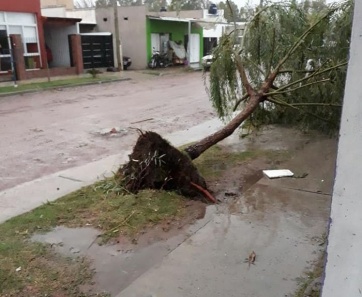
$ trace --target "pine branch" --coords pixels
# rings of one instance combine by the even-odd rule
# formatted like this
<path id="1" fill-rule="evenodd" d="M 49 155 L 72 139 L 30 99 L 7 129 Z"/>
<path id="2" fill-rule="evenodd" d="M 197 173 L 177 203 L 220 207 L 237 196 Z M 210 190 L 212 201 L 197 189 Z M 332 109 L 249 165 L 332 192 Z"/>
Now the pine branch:
<path id="1" fill-rule="evenodd" d="M 340 104 L 324 103 L 319 103 L 309 102 L 311 103 L 306 102 L 304 103 L 291 103 L 290 105 L 297 107 L 298 106 L 324 106 L 333 107 L 337 107 L 341 108 L 343 106 Z"/>
<path id="2" fill-rule="evenodd" d="M 314 117 L 325 122 L 332 123 L 331 121 L 318 115 L 308 111 L 301 109 L 296 106 L 295 106 L 292 104 L 288 103 L 285 101 L 279 98 L 274 99 L 270 98 L 267 98 L 266 100 L 272 103 L 283 106 L 289 107 L 298 111 L 302 113 L 304 113 Z"/>
<path id="3" fill-rule="evenodd" d="M 295 81 L 287 84 L 283 86 L 278 88 L 278 92 L 280 92 L 292 86 L 302 82 L 306 81 L 315 76 L 318 75 L 329 72 L 330 71 L 339 68 L 348 64 L 348 62 L 344 62 L 328 68 L 327 68 L 321 71 L 316 71 L 312 73 L 312 74 L 308 76 Z"/>
<path id="4" fill-rule="evenodd" d="M 258 65 L 254 62 L 245 56 L 243 56 L 243 58 L 253 65 L 264 77 L 266 77 L 265 72 L 261 69 L 259 65 Z"/>
<path id="5" fill-rule="evenodd" d="M 269 62 L 268 67 L 268 72 L 266 76 L 267 77 L 269 76 L 272 68 L 272 62 L 274 57 L 275 51 L 276 34 L 276 31 L 274 27 L 273 31 L 272 42 L 272 51 L 271 53 Z"/>
<path id="6" fill-rule="evenodd" d="M 318 71 L 316 70 L 298 70 L 290 69 L 286 69 L 284 70 L 280 70 L 278 73 L 278 75 L 288 73 L 300 73 L 304 74 L 307 73 L 312 73 Z"/>
<path id="7" fill-rule="evenodd" d="M 330 81 L 330 79 L 324 79 L 322 80 L 316 81 L 302 85 L 293 89 L 287 89 L 283 91 L 280 91 L 280 89 L 264 94 L 264 96 L 268 96 L 282 94 L 296 91 L 296 90 L 304 88 L 312 85 L 321 83 Z"/>
<path id="8" fill-rule="evenodd" d="M 242 50 L 244 48 L 244 44 L 245 36 L 247 36 L 247 32 L 248 32 L 250 27 L 257 17 L 259 17 L 260 14 L 275 5 L 269 5 L 271 6 L 266 6 L 259 10 L 247 24 L 244 29 L 243 37 L 242 39 L 241 46 L 240 46 Z"/>
<path id="9" fill-rule="evenodd" d="M 240 75 L 241 81 L 247 92 L 247 94 L 249 94 L 251 96 L 256 93 L 255 92 L 255 91 L 248 80 L 245 69 L 240 56 L 239 55 L 235 55 L 235 59 L 237 68 Z"/>
<path id="10" fill-rule="evenodd" d="M 233 19 L 234 27 L 234 29 L 237 33 L 236 18 L 234 14 L 233 10 L 231 6 L 231 4 L 229 0 L 226 0 L 226 3 L 230 11 L 232 19 Z M 236 34 L 234 34 L 234 45 L 236 42 Z"/>
<path id="11" fill-rule="evenodd" d="M 249 94 L 245 94 L 244 96 L 235 103 L 233 110 L 233 112 L 236 111 L 237 107 L 244 101 L 250 97 L 250 96 Z"/>
<path id="12" fill-rule="evenodd" d="M 304 40 L 318 25 L 332 14 L 337 10 L 337 8 L 333 8 L 335 9 L 332 9 L 306 30 L 297 40 L 290 48 L 285 56 L 280 60 L 275 69 L 269 76 L 267 79 L 268 85 L 267 83 L 265 87 L 270 87 L 269 83 L 270 84 L 273 83 L 275 79 L 278 74 L 280 69 L 283 65 L 294 53 L 298 48 L 304 41 Z"/>

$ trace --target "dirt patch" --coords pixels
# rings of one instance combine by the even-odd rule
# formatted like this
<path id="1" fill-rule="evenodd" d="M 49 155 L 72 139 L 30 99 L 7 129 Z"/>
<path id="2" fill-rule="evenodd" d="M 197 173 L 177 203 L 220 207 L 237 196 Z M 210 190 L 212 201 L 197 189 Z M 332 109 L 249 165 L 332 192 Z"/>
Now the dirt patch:
<path id="1" fill-rule="evenodd" d="M 156 225 L 152 226 L 148 226 L 144 228 L 139 232 L 131 238 L 122 235 L 117 239 L 117 243 L 121 245 L 122 250 L 137 250 L 143 248 L 160 241 L 165 241 L 171 238 L 179 235 L 184 233 L 190 226 L 190 225 L 195 223 L 196 221 L 204 218 L 206 211 L 206 204 L 200 201 L 191 200 L 185 203 L 184 210 L 185 215 L 180 218 L 172 219 L 167 219 L 162 221 Z"/>

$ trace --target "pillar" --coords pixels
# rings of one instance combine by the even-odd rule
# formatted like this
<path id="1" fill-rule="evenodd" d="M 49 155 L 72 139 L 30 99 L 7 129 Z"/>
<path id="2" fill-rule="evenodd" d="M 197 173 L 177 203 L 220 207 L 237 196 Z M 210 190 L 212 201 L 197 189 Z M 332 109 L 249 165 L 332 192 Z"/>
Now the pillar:
<path id="1" fill-rule="evenodd" d="M 21 35 L 16 34 L 12 34 L 11 36 L 10 34 L 10 39 L 14 64 L 14 67 L 16 74 L 18 80 L 25 80 L 26 78 L 26 70 L 24 56 L 24 50 Z"/>
<path id="2" fill-rule="evenodd" d="M 83 64 L 82 50 L 81 41 L 81 36 L 78 34 L 74 34 L 70 36 L 71 40 L 71 52 L 73 65 L 76 69 L 76 74 L 82 74 L 84 69 Z"/>

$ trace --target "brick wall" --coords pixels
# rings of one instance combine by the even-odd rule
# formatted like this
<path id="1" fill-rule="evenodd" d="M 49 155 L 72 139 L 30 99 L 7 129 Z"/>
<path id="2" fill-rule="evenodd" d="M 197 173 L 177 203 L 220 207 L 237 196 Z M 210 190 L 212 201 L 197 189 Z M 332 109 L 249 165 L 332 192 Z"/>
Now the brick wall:
<path id="1" fill-rule="evenodd" d="M 48 75 L 51 77 L 55 76 L 72 75 L 77 75 L 76 67 L 59 67 L 55 68 L 50 68 L 49 70 L 49 74 L 47 69 L 33 70 L 29 71 L 25 71 L 25 79 L 29 79 L 40 78 L 48 77 Z"/>
<path id="2" fill-rule="evenodd" d="M 13 51 L 13 55 L 15 63 L 14 67 L 16 72 L 17 80 L 23 80 L 35 78 L 39 78 L 51 76 L 76 75 L 83 73 L 83 60 L 81 46 L 81 40 L 80 35 L 75 34 L 71 36 L 71 50 L 74 67 L 59 67 L 46 69 L 32 70 L 26 70 L 24 58 L 24 52 L 22 40 L 20 35 L 12 34 L 14 35 L 10 35 Z"/>

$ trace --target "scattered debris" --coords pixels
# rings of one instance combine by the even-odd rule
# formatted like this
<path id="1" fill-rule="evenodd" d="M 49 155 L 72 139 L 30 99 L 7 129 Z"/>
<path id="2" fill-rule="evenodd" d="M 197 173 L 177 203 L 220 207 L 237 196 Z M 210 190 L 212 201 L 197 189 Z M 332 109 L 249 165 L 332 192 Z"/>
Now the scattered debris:
<path id="1" fill-rule="evenodd" d="M 321 277 L 319 277 L 315 279 L 308 285 L 309 286 L 305 289 L 303 297 L 304 296 L 308 297 L 310 296 L 314 296 L 313 293 L 317 293 L 321 292 L 323 282 L 323 278 Z"/>
<path id="2" fill-rule="evenodd" d="M 34 129 L 30 129 L 30 131 L 39 133 L 40 132 L 45 132 L 41 129 L 35 128 Z"/>
<path id="3" fill-rule="evenodd" d="M 325 193 L 319 190 L 315 191 L 308 190 L 304 189 L 297 188 L 287 187 L 287 189 L 289 189 L 297 191 L 305 192 L 315 194 L 323 195 L 327 196 L 331 196 L 333 195 L 329 193 Z"/>
<path id="4" fill-rule="evenodd" d="M 99 133 L 101 134 L 99 135 L 105 136 L 109 135 L 112 136 L 121 136 L 127 133 L 128 131 L 129 130 L 119 127 L 114 127 L 112 128 L 102 129 Z"/>
<path id="5" fill-rule="evenodd" d="M 246 257 L 245 263 L 248 263 L 248 268 L 250 268 L 251 264 L 255 265 L 256 255 L 256 254 L 253 250 L 247 259 Z"/>
<path id="6" fill-rule="evenodd" d="M 72 248 L 74 247 L 70 248 L 70 252 L 74 254 L 80 253 L 80 249 L 76 248 Z"/>
<path id="7" fill-rule="evenodd" d="M 131 124 L 142 123 L 140 122 L 150 121 L 154 119 L 155 118 L 150 118 L 146 119 L 134 122 L 131 122 Z"/>
<path id="8" fill-rule="evenodd" d="M 299 175 L 294 175 L 293 178 L 304 178 L 308 176 L 308 173 L 303 173 Z"/>
<path id="9" fill-rule="evenodd" d="M 287 169 L 280 169 L 278 170 L 263 170 L 263 172 L 267 177 L 271 179 L 275 178 L 288 177 L 293 177 L 294 175 L 294 173 Z"/>
<path id="10" fill-rule="evenodd" d="M 63 176 L 64 175 L 59 175 L 60 178 L 66 179 L 76 182 L 84 182 L 81 180 L 69 177 Z"/>

